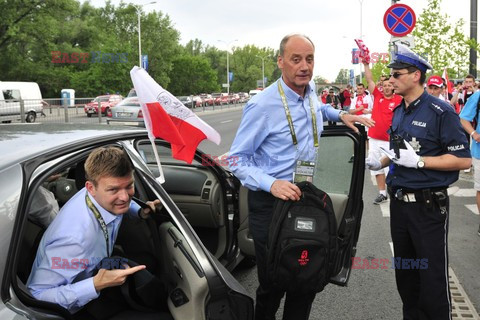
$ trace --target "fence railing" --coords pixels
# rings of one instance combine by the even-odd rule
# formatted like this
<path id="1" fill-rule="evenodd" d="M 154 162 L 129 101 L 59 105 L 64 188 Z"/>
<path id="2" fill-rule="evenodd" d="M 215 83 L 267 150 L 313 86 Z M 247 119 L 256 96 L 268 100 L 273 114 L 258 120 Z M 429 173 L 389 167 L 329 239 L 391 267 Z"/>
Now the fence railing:
<path id="1" fill-rule="evenodd" d="M 46 99 L 40 100 L 36 99 L 12 100 L 0 100 L 0 123 L 29 123 L 33 122 L 46 123 L 106 123 L 110 119 L 108 110 L 112 107 L 100 104 L 99 108 L 99 102 L 93 102 L 94 98 L 56 98 L 54 99 Z M 192 108 L 192 111 L 197 112 L 221 110 L 239 106 L 245 103 L 236 103 L 236 104 L 204 106 Z M 116 122 L 109 122 L 113 124 Z"/>

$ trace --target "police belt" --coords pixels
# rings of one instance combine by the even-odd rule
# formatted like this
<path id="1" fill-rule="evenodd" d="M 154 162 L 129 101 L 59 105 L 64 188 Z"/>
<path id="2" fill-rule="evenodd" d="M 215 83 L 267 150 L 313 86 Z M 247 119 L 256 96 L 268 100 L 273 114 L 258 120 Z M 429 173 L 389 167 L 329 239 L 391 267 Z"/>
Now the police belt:
<path id="1" fill-rule="evenodd" d="M 447 199 L 448 195 L 446 187 L 442 187 L 422 189 L 392 188 L 388 186 L 388 191 L 390 195 L 391 199 L 408 203 L 419 202 L 425 203 L 427 206 L 431 206 L 433 204 L 433 200 L 437 200 L 438 202 L 439 198 Z"/>

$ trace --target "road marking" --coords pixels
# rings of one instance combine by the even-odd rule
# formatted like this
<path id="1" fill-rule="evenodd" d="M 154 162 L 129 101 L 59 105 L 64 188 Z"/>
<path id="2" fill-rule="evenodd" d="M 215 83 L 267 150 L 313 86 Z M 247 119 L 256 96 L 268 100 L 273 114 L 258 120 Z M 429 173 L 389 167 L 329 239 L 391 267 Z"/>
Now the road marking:
<path id="1" fill-rule="evenodd" d="M 480 215 L 479 214 L 478 208 L 476 204 L 466 204 L 465 207 L 470 210 L 470 211 L 476 215 Z"/>
<path id="2" fill-rule="evenodd" d="M 449 195 L 452 195 L 456 197 L 476 197 L 477 190 L 476 192 L 476 190 L 472 188 L 464 189 L 456 187 L 451 187 L 453 188 L 449 188 Z M 450 193 L 450 189 L 454 189 L 452 193 Z M 459 189 L 455 191 L 455 188 Z"/>
<path id="3" fill-rule="evenodd" d="M 384 217 L 390 217 L 390 215 L 389 204 L 390 200 L 385 201 L 387 202 L 382 203 L 379 205 L 382 213 L 383 218 Z"/>
<path id="4" fill-rule="evenodd" d="M 394 251 L 393 242 L 389 242 L 389 245 L 392 253 L 392 257 L 394 257 Z"/>
<path id="5" fill-rule="evenodd" d="M 220 122 L 222 123 L 222 124 L 231 122 L 234 120 L 225 120 Z"/>
<path id="6" fill-rule="evenodd" d="M 452 268 L 449 266 L 449 280 L 450 292 L 452 300 L 452 320 L 474 319 L 478 320 L 479 316 L 472 303 L 468 297 L 465 291 L 459 282 L 459 281 Z"/>

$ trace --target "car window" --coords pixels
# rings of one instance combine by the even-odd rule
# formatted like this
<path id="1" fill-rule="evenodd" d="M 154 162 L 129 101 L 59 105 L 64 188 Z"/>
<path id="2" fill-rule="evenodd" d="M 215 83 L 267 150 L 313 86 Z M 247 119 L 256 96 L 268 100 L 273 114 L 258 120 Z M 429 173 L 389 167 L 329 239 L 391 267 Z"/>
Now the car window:
<path id="1" fill-rule="evenodd" d="M 18 100 L 21 98 L 20 93 L 20 91 L 19 90 L 9 89 L 5 90 L 3 90 L 4 99 L 6 100 L 10 100 L 13 99 Z"/>
<path id="2" fill-rule="evenodd" d="M 138 151 L 142 157 L 145 162 L 150 165 L 156 165 L 156 161 L 153 149 L 151 144 L 148 140 L 144 142 L 140 142 L 137 147 Z M 185 164 L 185 161 L 176 159 L 172 157 L 172 152 L 169 147 L 157 144 L 157 151 L 161 162 L 167 164 Z M 200 165 L 202 164 L 194 159 L 191 165 Z"/>
<path id="3" fill-rule="evenodd" d="M 352 178 L 353 162 L 348 162 L 354 153 L 354 141 L 348 136 L 322 136 L 318 153 L 317 154 L 314 178 L 314 185 L 328 193 L 332 193 L 348 195 L 350 191 L 350 187 Z"/>

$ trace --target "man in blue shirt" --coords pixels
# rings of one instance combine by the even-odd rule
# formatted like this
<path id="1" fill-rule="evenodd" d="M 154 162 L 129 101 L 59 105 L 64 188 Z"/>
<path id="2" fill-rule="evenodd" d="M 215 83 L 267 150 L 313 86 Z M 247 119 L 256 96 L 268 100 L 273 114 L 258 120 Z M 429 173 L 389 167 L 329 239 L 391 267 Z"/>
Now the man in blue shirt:
<path id="1" fill-rule="evenodd" d="M 111 255 L 124 214 L 146 218 L 160 201 L 148 202 L 150 208 L 143 209 L 131 200 L 134 194 L 134 181 L 132 164 L 124 151 L 115 147 L 94 149 L 85 162 L 86 186 L 70 199 L 63 207 L 42 237 L 27 285 L 33 296 L 38 299 L 58 304 L 74 314 L 91 301 L 98 298 L 102 289 L 118 286 L 124 283 L 129 275 L 144 269 L 144 265 L 128 268 L 112 270 L 100 269 L 97 274 L 93 275 L 95 267 L 102 259 Z"/>
<path id="2" fill-rule="evenodd" d="M 480 91 L 478 91 L 470 96 L 460 114 L 461 122 L 463 127 L 472 139 L 471 147 L 471 151 L 473 159 L 474 175 L 474 187 L 477 191 L 476 196 L 477 208 L 480 212 L 480 133 L 479 135 L 480 130 L 479 111 L 478 106 L 480 102 Z M 473 127 L 471 122 L 475 120 L 476 124 L 476 128 Z M 480 226 L 479 224 L 478 234 L 480 237 Z"/>
<path id="3" fill-rule="evenodd" d="M 257 290 L 255 313 L 255 320 L 274 319 L 281 299 L 285 293 L 276 291 L 270 284 L 266 272 L 266 244 L 275 198 L 295 200 L 300 200 L 301 191 L 292 181 L 296 160 L 305 160 L 314 161 L 319 138 L 323 129 L 323 121 L 342 121 L 357 132 L 353 122 L 359 122 L 367 126 L 374 125 L 372 120 L 355 116 L 333 108 L 329 105 L 320 105 L 315 92 L 315 86 L 312 80 L 314 61 L 314 46 L 310 39 L 304 35 L 295 34 L 285 36 L 281 42 L 277 63 L 282 72 L 282 77 L 263 91 L 255 96 L 246 104 L 239 129 L 230 150 L 230 168 L 248 190 L 249 220 L 249 229 L 253 237 L 255 247 L 259 286 Z M 284 309 L 283 320 L 293 319 L 297 320 L 308 319 L 315 293 L 304 295 L 287 292 Z"/>
<path id="4" fill-rule="evenodd" d="M 392 262 L 395 271 L 397 287 L 403 303 L 403 319 L 429 319 L 444 320 L 451 319 L 451 303 L 448 272 L 448 238 L 449 202 L 447 188 L 458 179 L 459 170 L 471 167 L 471 160 L 466 138 L 457 115 L 448 103 L 430 95 L 423 88 L 426 70 L 433 68 L 427 61 L 403 45 L 397 45 L 397 52 L 390 66 L 393 70 L 390 80 L 397 94 L 403 97 L 402 103 L 395 108 L 390 133 L 390 150 L 385 150 L 386 157 L 379 159 L 367 159 L 366 164 L 372 170 L 378 170 L 392 163 L 386 180 L 390 195 L 391 234 L 394 248 L 394 258 Z"/>

